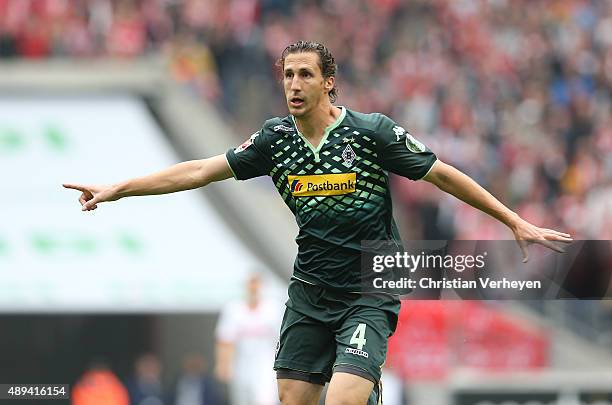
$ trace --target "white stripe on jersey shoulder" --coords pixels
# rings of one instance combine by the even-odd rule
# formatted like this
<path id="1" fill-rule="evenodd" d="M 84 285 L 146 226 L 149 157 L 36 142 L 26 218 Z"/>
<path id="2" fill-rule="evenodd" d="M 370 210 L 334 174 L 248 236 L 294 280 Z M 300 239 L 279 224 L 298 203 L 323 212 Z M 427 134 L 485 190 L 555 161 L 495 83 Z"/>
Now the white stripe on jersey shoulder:
<path id="1" fill-rule="evenodd" d="M 313 283 L 302 279 L 294 275 L 292 275 L 292 278 L 300 281 L 310 285 L 317 285 Z"/>

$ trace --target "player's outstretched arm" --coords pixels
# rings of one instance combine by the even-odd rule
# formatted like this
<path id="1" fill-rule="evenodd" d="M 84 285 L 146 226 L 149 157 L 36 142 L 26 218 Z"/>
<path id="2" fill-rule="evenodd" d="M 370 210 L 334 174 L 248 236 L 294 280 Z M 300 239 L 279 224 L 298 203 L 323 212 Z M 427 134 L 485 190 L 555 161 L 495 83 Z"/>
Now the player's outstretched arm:
<path id="1" fill-rule="evenodd" d="M 528 260 L 528 252 L 527 247 L 529 243 L 538 243 L 559 252 L 563 252 L 562 247 L 558 246 L 553 242 L 569 242 L 573 240 L 569 234 L 550 229 L 540 228 L 524 220 L 500 202 L 468 176 L 450 165 L 437 161 L 424 179 L 446 192 L 451 194 L 465 202 L 499 220 L 511 229 L 522 251 L 524 263 Z"/>
<path id="2" fill-rule="evenodd" d="M 123 197 L 166 194 L 203 187 L 212 182 L 219 181 L 232 177 L 231 170 L 224 155 L 218 155 L 207 159 L 187 161 L 174 165 L 154 174 L 132 179 L 112 185 L 88 185 L 65 183 L 64 187 L 81 191 L 82 193 L 79 199 L 83 211 L 88 211 L 96 209 L 98 203 L 118 200 Z"/>

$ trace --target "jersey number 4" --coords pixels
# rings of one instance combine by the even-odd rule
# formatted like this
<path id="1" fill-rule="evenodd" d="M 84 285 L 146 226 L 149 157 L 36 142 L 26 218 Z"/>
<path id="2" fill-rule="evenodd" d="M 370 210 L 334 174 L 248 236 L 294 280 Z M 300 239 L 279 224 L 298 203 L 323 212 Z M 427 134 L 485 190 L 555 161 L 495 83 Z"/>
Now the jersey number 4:
<path id="1" fill-rule="evenodd" d="M 356 328 L 353 334 L 349 343 L 351 345 L 356 344 L 358 350 L 362 350 L 363 347 L 366 343 L 365 335 L 366 329 L 366 324 L 364 323 L 360 323 Z"/>

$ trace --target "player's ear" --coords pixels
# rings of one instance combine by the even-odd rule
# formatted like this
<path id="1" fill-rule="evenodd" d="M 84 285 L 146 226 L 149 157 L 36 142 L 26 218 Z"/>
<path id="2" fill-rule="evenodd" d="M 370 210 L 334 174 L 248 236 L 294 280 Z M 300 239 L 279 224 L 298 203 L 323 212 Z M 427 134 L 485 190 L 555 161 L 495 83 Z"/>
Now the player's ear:
<path id="1" fill-rule="evenodd" d="M 335 77 L 331 76 L 330 77 L 324 78 L 324 87 L 327 93 L 328 93 L 334 88 L 335 82 Z"/>

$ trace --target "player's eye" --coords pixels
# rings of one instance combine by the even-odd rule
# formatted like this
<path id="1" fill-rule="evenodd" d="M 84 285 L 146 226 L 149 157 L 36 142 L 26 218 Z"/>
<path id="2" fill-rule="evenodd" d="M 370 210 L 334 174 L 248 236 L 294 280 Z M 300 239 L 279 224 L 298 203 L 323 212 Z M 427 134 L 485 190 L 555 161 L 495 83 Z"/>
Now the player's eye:
<path id="1" fill-rule="evenodd" d="M 289 78 L 293 77 L 293 73 L 291 72 L 285 72 L 285 78 Z"/>
<path id="2" fill-rule="evenodd" d="M 301 75 L 302 77 L 307 78 L 311 77 L 312 76 L 310 72 L 302 72 Z"/>

